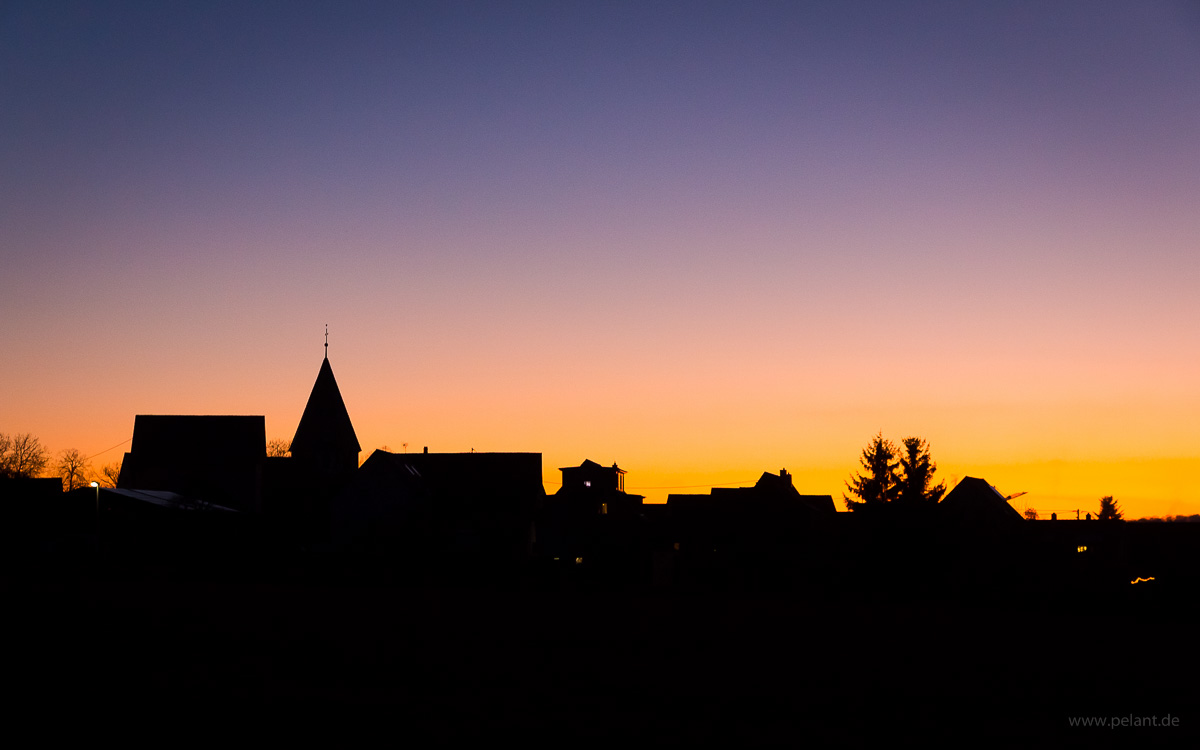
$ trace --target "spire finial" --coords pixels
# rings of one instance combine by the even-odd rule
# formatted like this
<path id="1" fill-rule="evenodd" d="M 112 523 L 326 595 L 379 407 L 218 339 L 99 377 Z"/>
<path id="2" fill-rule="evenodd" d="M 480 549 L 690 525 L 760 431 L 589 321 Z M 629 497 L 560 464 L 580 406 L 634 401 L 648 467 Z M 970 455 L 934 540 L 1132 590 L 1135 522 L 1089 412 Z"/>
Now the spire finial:
<path id="1" fill-rule="evenodd" d="M 328 357 L 328 324 L 326 324 L 325 329 L 325 343 L 324 345 L 325 349 L 325 358 L 327 361 Z"/>

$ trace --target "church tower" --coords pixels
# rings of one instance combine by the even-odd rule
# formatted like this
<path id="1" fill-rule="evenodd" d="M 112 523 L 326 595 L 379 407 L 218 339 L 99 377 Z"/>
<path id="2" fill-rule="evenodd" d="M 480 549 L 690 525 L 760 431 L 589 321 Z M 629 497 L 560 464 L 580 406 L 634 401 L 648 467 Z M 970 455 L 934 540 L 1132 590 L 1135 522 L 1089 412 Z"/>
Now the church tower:
<path id="1" fill-rule="evenodd" d="M 358 468 L 358 458 L 361 448 L 328 359 L 328 330 L 326 330 L 325 356 L 290 447 L 292 459 L 308 472 L 327 479 L 339 479 L 352 473 Z"/>

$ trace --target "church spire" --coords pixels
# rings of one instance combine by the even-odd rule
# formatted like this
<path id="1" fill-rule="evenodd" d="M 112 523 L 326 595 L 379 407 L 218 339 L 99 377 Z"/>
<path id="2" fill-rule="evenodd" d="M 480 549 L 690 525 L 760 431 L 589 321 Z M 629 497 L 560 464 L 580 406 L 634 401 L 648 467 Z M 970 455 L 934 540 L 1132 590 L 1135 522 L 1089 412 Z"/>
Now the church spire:
<path id="1" fill-rule="evenodd" d="M 325 353 L 325 360 L 328 360 L 328 341 L 329 335 L 328 328 L 328 324 L 325 324 L 325 341 L 324 345 Z"/>
<path id="2" fill-rule="evenodd" d="M 305 461 L 315 461 L 321 464 L 345 465 L 352 469 L 357 467 L 357 458 L 361 448 L 327 356 L 323 361 L 290 447 L 293 458 Z"/>

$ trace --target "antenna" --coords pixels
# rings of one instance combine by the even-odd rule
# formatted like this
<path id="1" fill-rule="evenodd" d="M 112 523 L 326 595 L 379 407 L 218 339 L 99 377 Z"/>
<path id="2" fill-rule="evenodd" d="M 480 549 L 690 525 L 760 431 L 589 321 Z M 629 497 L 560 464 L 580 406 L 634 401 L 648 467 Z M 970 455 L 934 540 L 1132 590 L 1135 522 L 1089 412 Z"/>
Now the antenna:
<path id="1" fill-rule="evenodd" d="M 328 357 L 328 324 L 325 324 L 325 345 L 324 343 L 325 351 L 325 359 L 329 358 Z"/>

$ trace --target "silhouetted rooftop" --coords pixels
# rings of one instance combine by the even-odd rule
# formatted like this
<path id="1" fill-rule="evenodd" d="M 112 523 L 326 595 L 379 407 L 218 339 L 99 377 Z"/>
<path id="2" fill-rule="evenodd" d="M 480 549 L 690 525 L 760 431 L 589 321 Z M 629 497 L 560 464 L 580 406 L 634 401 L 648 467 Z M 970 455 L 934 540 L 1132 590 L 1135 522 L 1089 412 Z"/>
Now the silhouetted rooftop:
<path id="1" fill-rule="evenodd" d="M 225 459 L 245 459 L 258 460 L 265 457 L 265 420 L 263 416 L 191 415 L 136 415 L 134 430 L 130 452 L 145 460 L 167 459 L 173 462 L 180 456 L 218 456 Z"/>
<path id="2" fill-rule="evenodd" d="M 328 358 L 324 359 L 290 447 L 292 455 L 334 452 L 360 452 L 361 448 L 329 362 Z"/>
<path id="3" fill-rule="evenodd" d="M 996 522 L 1023 521 L 1021 514 L 1007 502 L 1006 498 L 984 479 L 965 476 L 938 504 L 938 508 L 944 513 L 956 518 L 987 523 Z"/>
<path id="4" fill-rule="evenodd" d="M 675 508 L 686 508 L 685 513 L 690 511 L 718 513 L 752 512 L 756 513 L 784 511 L 790 509 L 801 509 L 821 514 L 836 515 L 836 508 L 830 495 L 802 495 L 793 487 L 791 475 L 782 469 L 780 475 L 764 472 L 753 487 L 713 487 L 709 494 L 669 494 L 667 504 Z"/>
<path id="5" fill-rule="evenodd" d="M 175 492 L 165 491 L 112 488 L 100 488 L 99 492 L 106 496 L 116 496 L 158 507 L 176 510 L 200 510 L 208 512 L 238 512 L 233 509 L 211 503 L 199 504 Z M 77 491 L 84 493 L 94 491 L 86 487 Z"/>

